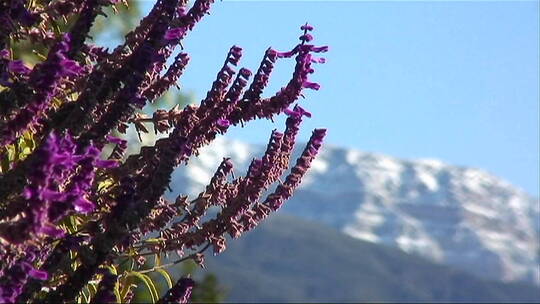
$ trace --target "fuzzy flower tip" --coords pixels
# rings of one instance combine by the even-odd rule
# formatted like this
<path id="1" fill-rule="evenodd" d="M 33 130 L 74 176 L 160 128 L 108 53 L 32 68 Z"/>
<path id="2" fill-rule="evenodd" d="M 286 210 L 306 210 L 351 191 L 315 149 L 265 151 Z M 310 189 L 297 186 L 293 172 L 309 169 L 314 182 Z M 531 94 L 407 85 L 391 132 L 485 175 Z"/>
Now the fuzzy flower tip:
<path id="1" fill-rule="evenodd" d="M 306 31 L 311 31 L 315 28 L 314 27 L 310 25 L 307 22 L 306 24 L 301 26 L 301 30 Z"/>

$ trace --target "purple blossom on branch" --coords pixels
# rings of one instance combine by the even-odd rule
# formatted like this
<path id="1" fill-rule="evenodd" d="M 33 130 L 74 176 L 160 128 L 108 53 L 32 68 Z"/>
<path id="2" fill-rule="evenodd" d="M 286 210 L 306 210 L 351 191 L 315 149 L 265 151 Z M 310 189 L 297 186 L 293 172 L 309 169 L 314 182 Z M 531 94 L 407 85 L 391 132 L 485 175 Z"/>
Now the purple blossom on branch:
<path id="1" fill-rule="evenodd" d="M 56 1 L 0 3 L 0 101 L 8 100 L 9 110 L 2 111 L 0 118 L 0 260 L 0 301 L 57 303 L 81 300 L 86 286 L 100 281 L 96 291 L 89 299 L 91 303 L 130 301 L 133 287 L 125 277 L 134 275 L 144 279 L 143 274 L 156 269 L 144 269 L 145 256 L 152 254 L 159 256 L 173 252 L 184 256 L 170 264 L 177 264 L 189 259 L 204 267 L 204 252 L 211 247 L 215 255 L 226 250 L 226 234 L 235 238 L 252 229 L 273 212 L 278 210 L 297 188 L 319 150 L 327 130 L 316 128 L 302 153 L 286 176 L 302 119 L 313 115 L 297 104 L 305 89 L 319 90 L 321 86 L 310 79 L 315 64 L 326 62 L 313 54 L 326 52 L 328 47 L 311 45 L 314 38 L 312 25 L 304 24 L 298 45 L 285 52 L 267 49 L 256 72 L 240 66 L 243 49 L 237 45 L 231 47 L 204 99 L 197 105 L 159 109 L 150 115 L 140 111 L 177 84 L 189 61 L 189 54 L 179 52 L 171 63 L 167 61 L 181 41 L 210 10 L 213 0 L 197 0 L 190 6 L 183 0 L 158 0 L 151 11 L 117 48 L 111 51 L 87 43 L 86 38 L 97 16 L 105 5 L 121 5 L 118 1 L 92 0 Z M 285 131 L 272 131 L 265 153 L 252 161 L 244 176 L 235 177 L 233 160 L 225 157 L 204 190 L 196 197 L 179 196 L 173 203 L 162 196 L 170 186 L 172 171 L 198 155 L 200 149 L 231 128 L 258 119 L 272 119 L 278 115 L 286 115 Z M 47 57 L 31 68 L 10 51 L 13 36 L 49 47 Z M 148 132 L 151 123 L 155 132 L 167 135 L 126 158 L 128 140 L 111 135 L 116 131 L 123 132 L 132 124 L 140 133 Z M 295 60 L 295 67 L 289 81 L 270 97 L 262 96 L 278 60 Z M 195 282 L 189 278 L 182 278 L 156 302 L 188 303 Z M 65 33 L 57 38 L 50 20 L 74 18 Z M 133 261 L 132 270 L 120 272 L 122 259 Z M 208 212 L 212 207 L 221 210 L 209 219 Z M 264 197 L 266 192 L 277 183 L 275 190 Z M 157 233 L 159 237 L 149 239 L 149 233 Z"/>

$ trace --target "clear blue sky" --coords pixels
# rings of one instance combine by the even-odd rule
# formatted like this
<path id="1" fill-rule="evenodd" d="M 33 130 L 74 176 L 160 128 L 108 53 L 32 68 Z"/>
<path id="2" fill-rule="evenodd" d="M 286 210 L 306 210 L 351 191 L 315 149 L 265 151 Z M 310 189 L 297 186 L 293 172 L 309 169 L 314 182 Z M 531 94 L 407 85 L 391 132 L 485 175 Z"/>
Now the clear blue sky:
<path id="1" fill-rule="evenodd" d="M 482 168 L 511 182 L 538 197 L 539 190 L 539 2 L 449 2 L 279 1 L 216 1 L 211 14 L 202 21 L 183 43 L 193 59 L 180 82 L 185 91 L 192 91 L 199 99 L 204 97 L 231 44 L 243 46 L 245 55 L 241 65 L 255 70 L 264 51 L 269 46 L 286 51 L 296 43 L 300 25 L 307 21 L 315 26 L 315 43 L 329 45 L 331 50 L 326 56 L 328 63 L 318 66 L 313 78 L 323 86 L 319 92 L 309 92 L 301 103 L 314 114 L 303 126 L 302 140 L 306 140 L 314 127 L 329 128 L 327 143 L 405 158 L 436 158 L 452 164 Z M 275 125 L 265 121 L 250 124 L 247 128 L 231 131 L 230 137 L 254 143 L 265 143 L 271 129 L 284 127 L 281 123 Z M 292 70 L 292 62 L 277 65 L 277 72 L 266 95 L 273 94 L 288 78 Z M 143 2 L 147 7 L 153 2 Z"/>

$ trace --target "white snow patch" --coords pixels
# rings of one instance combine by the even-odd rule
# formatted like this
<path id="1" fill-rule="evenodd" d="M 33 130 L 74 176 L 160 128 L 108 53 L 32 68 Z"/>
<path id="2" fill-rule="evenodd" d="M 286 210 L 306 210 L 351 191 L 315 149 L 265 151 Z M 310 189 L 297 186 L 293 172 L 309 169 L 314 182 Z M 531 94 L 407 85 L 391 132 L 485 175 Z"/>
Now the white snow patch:
<path id="1" fill-rule="evenodd" d="M 437 179 L 431 174 L 430 173 L 420 169 L 419 171 L 417 168 L 417 177 L 430 191 L 434 192 L 438 190 L 439 189 L 439 185 Z"/>
<path id="2" fill-rule="evenodd" d="M 356 150 L 348 150 L 346 154 L 346 162 L 349 164 L 353 165 L 357 165 L 359 161 L 362 153 Z"/>
<path id="3" fill-rule="evenodd" d="M 321 173 L 321 174 L 327 172 L 329 167 L 328 163 L 319 157 L 313 160 L 311 164 L 311 168 L 309 170 L 314 172 Z"/>
<path id="4" fill-rule="evenodd" d="M 188 167 L 189 177 L 190 175 L 191 179 L 197 183 L 205 185 L 210 181 L 211 177 L 211 176 L 208 171 L 207 171 L 200 167 L 194 166 L 190 166 L 192 167 Z"/>
<path id="5" fill-rule="evenodd" d="M 364 240 L 370 242 L 377 243 L 381 240 L 380 239 L 377 235 L 372 232 L 368 231 L 362 231 L 355 229 L 351 227 L 345 227 L 343 230 L 344 233 L 349 235 L 352 237 Z"/>

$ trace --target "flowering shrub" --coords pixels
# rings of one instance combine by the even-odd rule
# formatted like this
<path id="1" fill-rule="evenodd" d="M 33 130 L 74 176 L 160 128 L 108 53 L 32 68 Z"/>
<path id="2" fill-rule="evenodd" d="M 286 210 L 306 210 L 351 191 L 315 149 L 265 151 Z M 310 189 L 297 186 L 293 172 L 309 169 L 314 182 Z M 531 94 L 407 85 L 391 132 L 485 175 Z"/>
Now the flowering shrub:
<path id="1" fill-rule="evenodd" d="M 208 12 L 214 0 L 197 0 L 189 8 L 186 0 L 159 0 L 136 28 L 126 35 L 124 43 L 112 50 L 91 45 L 86 39 L 95 19 L 107 5 L 121 5 L 114 0 L 82 0 L 32 1 L 0 1 L 0 260 L 0 302 L 130 302 L 135 286 L 142 284 L 148 287 L 153 300 L 158 303 L 187 302 L 194 282 L 187 277 L 173 283 L 166 267 L 191 259 L 203 266 L 205 249 L 212 248 L 216 255 L 226 249 L 226 235 L 237 238 L 275 211 L 291 196 L 320 148 L 326 130 L 316 128 L 302 153 L 285 177 L 297 133 L 303 118 L 312 114 L 294 103 L 306 88 L 318 90 L 319 85 L 309 81 L 308 76 L 314 72 L 312 64 L 325 62 L 312 54 L 327 51 L 327 47 L 310 45 L 312 26 L 303 25 L 299 44 L 290 51 L 280 52 L 269 47 L 251 81 L 252 72 L 245 68 L 235 69 L 242 55 L 242 48 L 235 46 L 231 48 L 208 93 L 198 106 L 158 110 L 150 117 L 142 114 L 141 109 L 161 96 L 178 80 L 189 61 L 189 55 L 181 51 L 167 67 L 167 61 L 181 41 Z M 224 159 L 203 192 L 193 199 L 182 196 L 171 202 L 163 197 L 174 169 L 198 154 L 199 149 L 230 128 L 255 119 L 270 119 L 282 113 L 288 116 L 284 132 L 273 131 L 264 155 L 253 160 L 244 177 L 234 177 L 232 160 Z M 124 133 L 130 124 L 141 132 L 148 132 L 148 125 L 167 136 L 157 140 L 153 146 L 143 146 L 138 154 L 126 155 L 127 141 L 111 135 L 116 131 Z M 272 97 L 261 97 L 277 59 L 296 59 L 295 69 L 290 81 Z M 22 41 L 46 47 L 49 51 L 33 66 L 17 58 L 12 46 Z M 161 298 L 148 274 L 153 272 L 162 274 L 170 287 Z M 221 210 L 213 218 L 202 220 L 211 207 Z M 144 259 L 153 255 L 156 261 L 152 268 L 145 268 Z M 159 262 L 163 255 L 172 259 L 167 265 Z M 276 183 L 276 189 L 263 198 L 269 187 Z M 67 30 L 63 32 L 57 25 L 63 22 Z M 179 255 L 177 261 L 168 256 L 173 253 Z M 109 155 L 105 155 L 104 148 L 111 148 Z"/>

